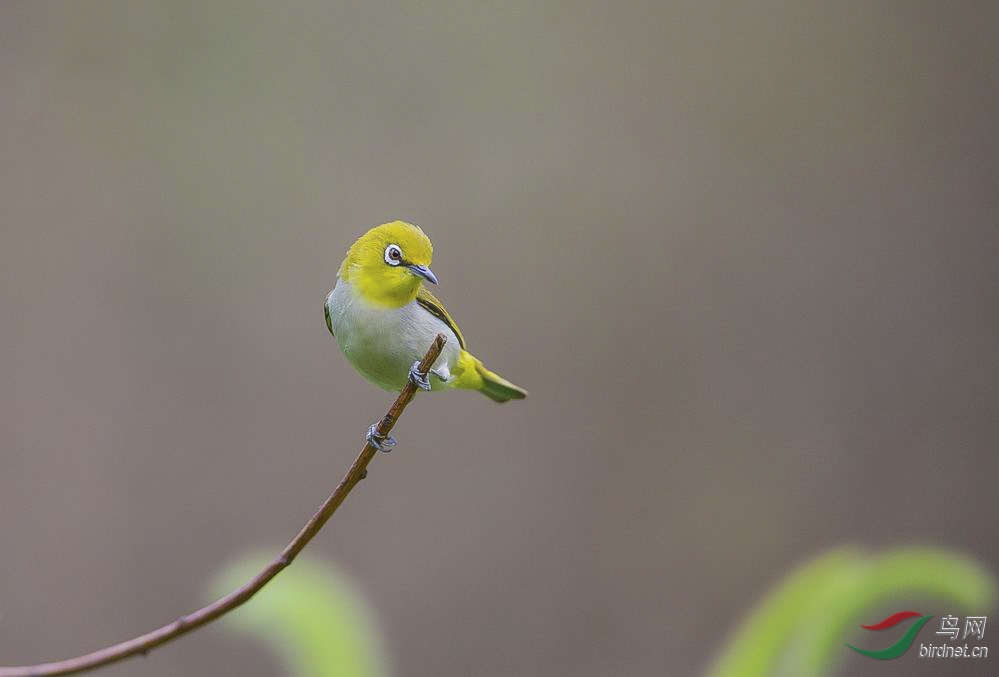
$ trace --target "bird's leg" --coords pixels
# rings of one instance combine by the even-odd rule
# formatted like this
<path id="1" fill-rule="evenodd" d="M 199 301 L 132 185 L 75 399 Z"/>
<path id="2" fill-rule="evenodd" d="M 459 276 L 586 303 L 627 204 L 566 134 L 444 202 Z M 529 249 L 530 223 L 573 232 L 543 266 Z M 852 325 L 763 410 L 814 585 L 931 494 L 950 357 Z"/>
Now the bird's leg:
<path id="1" fill-rule="evenodd" d="M 381 435 L 377 429 L 377 424 L 372 424 L 367 431 L 366 438 L 367 442 L 378 451 L 387 453 L 391 451 L 391 447 L 396 446 L 396 441 L 391 435 L 385 436 Z"/>
<path id="2" fill-rule="evenodd" d="M 409 371 L 409 380 L 424 391 L 431 391 L 431 385 L 428 373 L 419 372 L 420 363 L 418 361 L 413 363 Z"/>

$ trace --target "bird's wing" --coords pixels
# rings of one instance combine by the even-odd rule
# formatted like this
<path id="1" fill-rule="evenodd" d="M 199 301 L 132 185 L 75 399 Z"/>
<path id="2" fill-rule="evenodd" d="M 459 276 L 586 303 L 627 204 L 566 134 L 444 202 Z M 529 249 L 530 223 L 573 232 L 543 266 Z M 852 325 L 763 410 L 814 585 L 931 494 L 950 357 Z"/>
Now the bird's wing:
<path id="1" fill-rule="evenodd" d="M 418 292 L 416 300 L 418 304 L 432 315 L 446 324 L 454 333 L 457 338 L 461 348 L 465 350 L 465 341 L 456 323 L 446 310 L 443 305 L 434 295 L 421 285 Z"/>
<path id="2" fill-rule="evenodd" d="M 327 326 L 331 334 L 335 336 L 333 328 L 329 305 L 329 295 L 324 304 L 325 317 Z"/>

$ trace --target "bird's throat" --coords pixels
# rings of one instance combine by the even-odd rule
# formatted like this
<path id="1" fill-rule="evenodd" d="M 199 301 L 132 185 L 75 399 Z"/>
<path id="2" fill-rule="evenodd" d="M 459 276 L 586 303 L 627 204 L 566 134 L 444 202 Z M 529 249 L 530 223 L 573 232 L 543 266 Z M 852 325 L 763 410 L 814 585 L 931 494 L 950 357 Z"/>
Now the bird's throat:
<path id="1" fill-rule="evenodd" d="M 400 308 L 412 302 L 416 297 L 421 283 L 419 279 L 414 276 L 407 274 L 401 280 L 396 276 L 386 276 L 375 274 L 356 274 L 343 277 L 350 285 L 359 298 L 371 305 L 384 308 Z"/>

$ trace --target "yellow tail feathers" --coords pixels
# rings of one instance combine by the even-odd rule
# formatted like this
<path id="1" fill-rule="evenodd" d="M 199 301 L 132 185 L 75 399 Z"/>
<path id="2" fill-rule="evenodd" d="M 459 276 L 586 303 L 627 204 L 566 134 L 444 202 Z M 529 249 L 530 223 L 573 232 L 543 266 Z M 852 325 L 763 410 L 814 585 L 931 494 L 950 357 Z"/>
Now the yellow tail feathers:
<path id="1" fill-rule="evenodd" d="M 528 395 L 527 391 L 501 377 L 497 374 L 486 369 L 481 361 L 468 352 L 463 350 L 460 356 L 456 371 L 458 375 L 453 387 L 477 390 L 496 402 L 505 402 L 512 399 L 523 399 Z"/>

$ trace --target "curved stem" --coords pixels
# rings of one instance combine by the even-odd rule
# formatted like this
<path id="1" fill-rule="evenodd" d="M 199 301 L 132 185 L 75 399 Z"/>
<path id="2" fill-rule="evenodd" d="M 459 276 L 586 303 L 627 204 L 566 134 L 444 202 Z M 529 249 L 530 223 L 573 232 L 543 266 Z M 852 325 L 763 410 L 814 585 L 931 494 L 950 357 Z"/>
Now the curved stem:
<path id="1" fill-rule="evenodd" d="M 376 454 L 376 449 L 367 442 L 340 483 L 305 525 L 274 560 L 244 585 L 225 596 L 164 626 L 132 639 L 73 658 L 49 663 L 12 667 L 0 667 L 0 677 L 43 677 L 74 674 L 94 669 L 139 654 L 143 654 L 209 623 L 242 605 L 292 562 L 295 558 L 318 533 L 342 503 L 351 490 L 367 475 L 367 466 Z M 394 403 L 377 425 L 378 435 L 387 436 L 415 394 L 417 387 L 412 381 L 407 381 Z M 439 334 L 420 362 L 420 372 L 427 373 L 441 353 L 446 340 L 445 335 Z"/>

